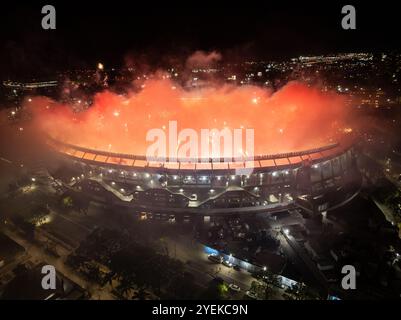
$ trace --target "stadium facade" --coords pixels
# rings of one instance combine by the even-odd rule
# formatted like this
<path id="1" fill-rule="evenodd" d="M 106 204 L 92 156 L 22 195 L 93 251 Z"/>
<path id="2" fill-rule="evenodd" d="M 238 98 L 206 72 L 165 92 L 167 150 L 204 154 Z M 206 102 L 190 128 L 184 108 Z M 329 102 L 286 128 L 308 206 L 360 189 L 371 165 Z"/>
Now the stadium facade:
<path id="1" fill-rule="evenodd" d="M 203 215 L 262 212 L 275 211 L 296 205 L 312 212 L 323 212 L 340 206 L 354 197 L 359 191 L 361 180 L 356 161 L 356 154 L 353 141 L 348 140 L 314 149 L 288 153 L 255 156 L 252 160 L 239 162 L 221 162 L 215 159 L 205 162 L 190 163 L 186 160 L 173 162 L 147 161 L 145 157 L 129 154 L 122 154 L 90 149 L 66 143 L 49 138 L 48 143 L 65 164 L 54 174 L 66 187 L 86 193 L 91 199 L 113 205 L 128 206 L 140 211 L 176 214 L 198 214 Z M 252 174 L 238 174 L 240 168 L 252 168 Z"/>

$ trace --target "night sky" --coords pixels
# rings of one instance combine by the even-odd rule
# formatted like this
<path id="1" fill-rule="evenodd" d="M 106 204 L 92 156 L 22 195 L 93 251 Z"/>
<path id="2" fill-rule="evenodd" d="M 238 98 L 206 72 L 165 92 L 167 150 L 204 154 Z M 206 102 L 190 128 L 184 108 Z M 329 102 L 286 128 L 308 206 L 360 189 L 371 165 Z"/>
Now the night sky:
<path id="1" fill-rule="evenodd" d="M 98 61 L 117 66 L 123 65 L 125 57 L 131 55 L 148 63 L 167 63 L 173 56 L 179 59 L 186 56 L 195 50 L 219 50 L 225 59 L 238 60 L 251 58 L 262 59 L 284 59 L 304 54 L 311 54 L 371 50 L 377 51 L 398 49 L 400 24 L 399 13 L 394 2 L 366 3 L 324 1 L 320 2 L 302 1 L 295 5 L 292 1 L 150 1 L 140 4 L 136 1 L 124 1 L 116 0 L 108 3 L 91 1 L 57 1 L 47 2 L 33 1 L 19 1 L 15 4 L 2 4 L 0 24 L 1 73 L 7 76 L 48 73 L 67 68 L 91 66 Z M 41 26 L 41 7 L 46 4 L 54 4 L 57 14 L 57 30 L 43 30 Z M 341 25 L 341 7 L 346 4 L 353 4 L 356 8 L 357 30 L 342 30 Z"/>

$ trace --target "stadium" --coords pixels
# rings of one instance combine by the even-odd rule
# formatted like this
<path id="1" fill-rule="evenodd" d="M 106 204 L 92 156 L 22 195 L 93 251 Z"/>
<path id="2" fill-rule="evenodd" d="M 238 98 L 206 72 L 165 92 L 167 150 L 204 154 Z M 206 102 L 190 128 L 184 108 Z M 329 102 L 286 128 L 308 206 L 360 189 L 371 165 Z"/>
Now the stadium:
<path id="1" fill-rule="evenodd" d="M 317 148 L 299 151 L 266 155 L 256 155 L 250 160 L 245 159 L 241 162 L 223 162 L 212 158 L 207 162 L 190 162 L 184 159 L 176 159 L 177 162 L 147 161 L 145 156 L 111 152 L 93 149 L 71 144 L 48 137 L 47 141 L 50 148 L 62 160 L 63 166 L 52 175 L 69 188 L 80 191 L 91 199 L 105 204 L 129 207 L 136 211 L 157 214 L 178 214 L 189 215 L 194 214 L 203 216 L 242 213 L 273 212 L 297 206 L 313 213 L 321 213 L 338 207 L 350 201 L 359 191 L 361 181 L 356 162 L 355 140 L 348 136 L 338 142 L 327 144 Z M 252 168 L 252 174 L 239 174 L 238 168 Z"/>
<path id="2" fill-rule="evenodd" d="M 107 91 L 97 94 L 90 108 L 76 113 L 72 107 L 39 99 L 31 102 L 41 132 L 46 132 L 48 146 L 64 164 L 52 175 L 68 188 L 81 192 L 84 196 L 114 207 L 123 206 L 143 212 L 207 216 L 237 213 L 271 212 L 299 206 L 313 213 L 320 213 L 337 207 L 352 199 L 359 190 L 361 178 L 356 163 L 357 155 L 352 122 L 344 97 L 334 92 L 326 92 L 299 82 L 291 82 L 274 92 L 258 86 L 212 86 L 201 89 L 187 89 L 168 79 L 146 80 L 141 87 L 126 96 Z M 196 134 L 197 152 L 188 152 L 186 134 L 190 131 Z M 149 152 L 156 139 L 149 139 L 149 133 L 162 135 L 160 153 Z M 227 139 L 223 133 L 228 131 L 232 139 Z M 203 145 L 211 153 L 203 153 Z M 209 131 L 203 142 L 204 130 Z M 251 139 L 248 135 L 249 130 L 253 132 Z M 231 149 L 228 157 L 224 151 Z"/>

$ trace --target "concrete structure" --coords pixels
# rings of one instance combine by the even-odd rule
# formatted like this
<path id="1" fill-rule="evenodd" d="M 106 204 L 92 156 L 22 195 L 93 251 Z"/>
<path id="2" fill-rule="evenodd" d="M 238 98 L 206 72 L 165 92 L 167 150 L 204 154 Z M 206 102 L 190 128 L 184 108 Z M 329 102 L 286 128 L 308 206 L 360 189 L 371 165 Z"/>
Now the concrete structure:
<path id="1" fill-rule="evenodd" d="M 48 144 L 64 161 L 65 167 L 52 175 L 62 180 L 66 186 L 85 192 L 98 201 L 132 207 L 142 211 L 180 213 L 190 213 L 206 215 L 216 214 L 245 213 L 280 210 L 298 204 L 320 211 L 339 205 L 353 195 L 357 189 L 359 173 L 356 167 L 355 154 L 352 141 L 346 141 L 335 143 L 319 148 L 297 152 L 269 155 L 262 155 L 231 162 L 222 162 L 218 159 L 210 159 L 206 162 L 197 162 L 194 158 L 191 163 L 186 159 L 179 159 L 174 163 L 166 162 L 161 159 L 153 159 L 149 161 L 143 156 L 120 154 L 90 149 L 64 143 L 50 138 Z M 339 195 L 337 199 L 330 200 L 323 197 L 332 193 Z M 324 198 L 325 203 L 313 208 L 315 200 Z M 252 173 L 240 174 L 242 169 L 252 169 Z"/>

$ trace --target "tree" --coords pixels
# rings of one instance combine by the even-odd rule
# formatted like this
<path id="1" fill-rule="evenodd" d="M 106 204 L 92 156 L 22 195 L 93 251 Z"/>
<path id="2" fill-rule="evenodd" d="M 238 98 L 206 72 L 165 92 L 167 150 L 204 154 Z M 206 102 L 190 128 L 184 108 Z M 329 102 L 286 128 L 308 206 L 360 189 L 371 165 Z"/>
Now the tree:
<path id="1" fill-rule="evenodd" d="M 216 281 L 216 279 L 215 279 L 210 282 L 210 283 L 208 287 L 203 293 L 200 298 L 202 299 L 211 300 L 223 300 L 227 298 L 228 288 L 227 284 L 223 283 L 225 282 Z"/>
<path id="2" fill-rule="evenodd" d="M 229 289 L 226 283 L 220 283 L 220 285 L 219 283 L 217 287 L 218 289 L 218 294 L 220 299 L 225 299 L 227 298 L 227 294 Z"/>
<path id="3" fill-rule="evenodd" d="M 166 299 L 196 299 L 199 289 L 194 282 L 194 276 L 188 272 L 184 272 L 172 279 L 167 287 L 167 291 L 168 293 Z"/>
<path id="4" fill-rule="evenodd" d="M 253 281 L 252 280 L 251 285 L 250 291 L 255 292 L 256 292 L 258 287 L 258 283 L 257 281 Z"/>
<path id="5" fill-rule="evenodd" d="M 50 213 L 50 211 L 46 206 L 42 205 L 37 205 L 31 209 L 31 215 L 27 222 L 32 224 L 34 226 L 40 225 L 44 220 L 46 216 Z"/>
<path id="6" fill-rule="evenodd" d="M 63 202 L 64 207 L 68 208 L 72 208 L 73 206 L 73 200 L 71 196 L 67 196 L 62 199 L 62 204 Z"/>
<path id="7" fill-rule="evenodd" d="M 268 300 L 270 298 L 273 291 L 271 287 L 268 285 L 266 285 L 265 288 L 265 300 Z"/>
<path id="8" fill-rule="evenodd" d="M 120 282 L 116 289 L 121 295 L 126 296 L 131 290 L 135 290 L 136 288 L 136 286 L 134 282 L 132 277 L 128 276 L 124 276 L 120 281 Z"/>
<path id="9" fill-rule="evenodd" d="M 112 282 L 113 280 L 116 276 L 115 272 L 113 271 L 111 271 L 107 273 L 104 277 L 102 285 L 104 286 L 105 285 L 108 283 L 111 287 L 113 284 Z"/>
<path id="10" fill-rule="evenodd" d="M 146 300 L 150 295 L 145 289 L 141 288 L 140 289 L 136 291 L 132 297 L 133 300 Z"/>

